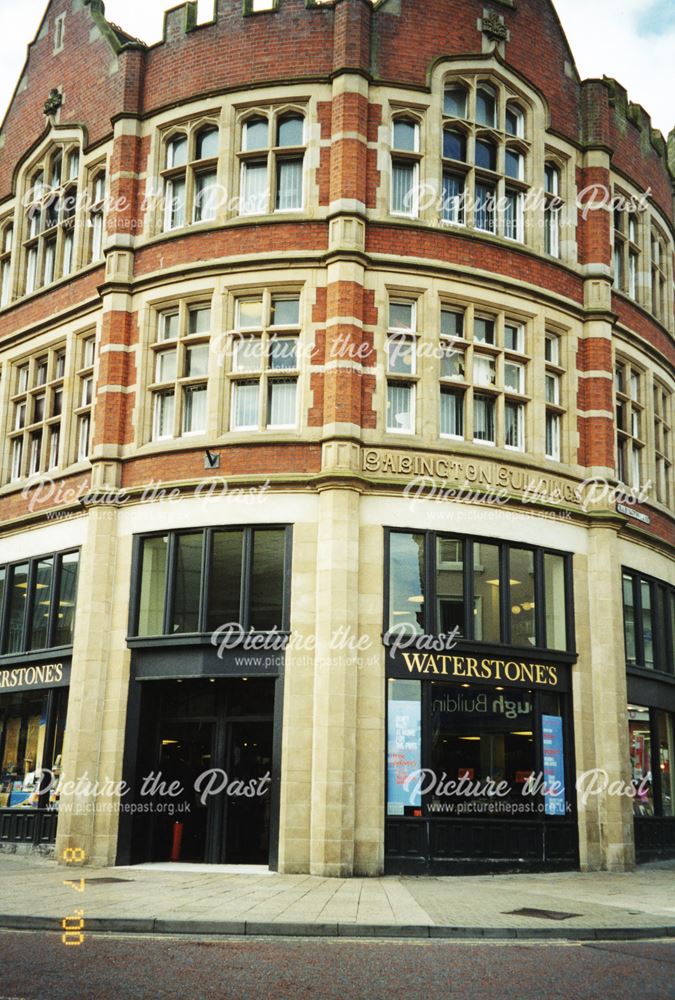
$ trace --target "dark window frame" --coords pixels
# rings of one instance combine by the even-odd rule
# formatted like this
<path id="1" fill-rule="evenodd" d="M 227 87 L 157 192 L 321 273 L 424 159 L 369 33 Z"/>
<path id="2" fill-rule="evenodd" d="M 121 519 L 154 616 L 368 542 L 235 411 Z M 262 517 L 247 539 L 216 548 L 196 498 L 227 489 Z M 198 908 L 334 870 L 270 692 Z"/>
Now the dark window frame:
<path id="1" fill-rule="evenodd" d="M 127 644 L 131 647 L 151 646 L 159 643 L 202 644 L 209 643 L 213 631 L 207 628 L 209 584 L 213 535 L 219 531 L 243 532 L 242 562 L 243 570 L 240 582 L 240 623 L 244 632 L 249 633 L 251 582 L 253 555 L 253 535 L 255 531 L 276 530 L 284 532 L 282 623 L 277 635 L 290 635 L 291 568 L 292 552 L 292 525 L 280 523 L 266 524 L 252 524 L 212 525 L 160 530 L 135 535 L 133 541 L 131 588 L 127 633 Z M 174 608 L 175 592 L 176 540 L 179 536 L 199 534 L 203 535 L 198 622 L 198 632 L 170 632 Z M 144 540 L 167 536 L 164 595 L 163 633 L 155 635 L 139 635 L 138 628 L 140 609 L 142 557 Z"/>
<path id="2" fill-rule="evenodd" d="M 442 531 L 398 527 L 385 529 L 384 564 L 383 640 L 390 627 L 390 541 L 392 534 L 419 534 L 425 536 L 425 595 L 424 630 L 427 635 L 438 635 L 436 582 L 437 576 L 436 555 L 438 538 L 457 540 L 462 543 L 463 567 L 464 634 L 457 639 L 457 645 L 468 648 L 503 647 L 531 654 L 539 653 L 571 662 L 577 658 L 574 618 L 573 572 L 573 554 L 552 548 L 529 545 L 512 540 Z M 475 638 L 471 610 L 473 606 L 473 547 L 475 542 L 499 546 L 500 586 L 500 638 L 498 642 Z M 510 547 L 532 551 L 534 556 L 535 621 L 537 641 L 535 646 L 511 646 L 510 591 L 508 584 L 509 557 Z M 566 616 L 565 628 L 566 647 L 563 651 L 546 646 L 546 623 L 544 565 L 544 554 L 560 556 L 564 560 Z"/>
<path id="3" fill-rule="evenodd" d="M 620 585 L 623 615 L 624 653 L 626 669 L 650 676 L 658 675 L 670 678 L 675 677 L 675 646 L 671 619 L 675 612 L 675 588 L 665 581 L 622 565 Z M 651 588 L 652 643 L 654 660 L 654 667 L 647 667 L 645 663 L 642 599 L 642 586 L 643 582 Z M 623 591 L 624 577 L 629 577 L 632 582 L 635 646 L 636 654 L 635 661 L 629 660 L 625 622 L 625 605 Z M 665 616 L 660 615 L 662 606 L 660 599 L 661 591 L 669 595 L 665 605 Z"/>
<path id="4" fill-rule="evenodd" d="M 53 642 L 57 624 L 57 605 L 60 594 L 62 574 L 62 565 L 64 557 L 77 553 L 78 557 L 78 570 L 75 594 L 75 608 L 73 614 L 74 620 L 77 612 L 77 595 L 79 587 L 81 546 L 77 546 L 69 549 L 49 552 L 0 564 L 5 571 L 4 593 L 0 602 L 0 662 L 7 662 L 16 658 L 30 659 L 49 650 L 71 650 L 73 644 L 58 645 Z M 46 646 L 31 648 L 30 641 L 36 602 L 35 584 L 38 564 L 52 558 L 52 581 Z M 21 648 L 14 652 L 8 652 L 7 647 L 9 620 L 10 583 L 15 567 L 28 564 L 26 606 L 22 627 Z"/>

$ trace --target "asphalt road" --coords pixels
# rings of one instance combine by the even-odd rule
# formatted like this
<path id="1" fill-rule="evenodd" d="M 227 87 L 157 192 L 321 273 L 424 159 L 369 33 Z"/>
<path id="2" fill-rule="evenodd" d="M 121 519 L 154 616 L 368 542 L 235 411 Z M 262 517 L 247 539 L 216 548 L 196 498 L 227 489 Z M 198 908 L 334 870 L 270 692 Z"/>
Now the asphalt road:
<path id="1" fill-rule="evenodd" d="M 88 935 L 80 947 L 65 947 L 58 934 L 39 932 L 0 932 L 0 1000 L 219 1000 L 422 1000 L 629 1000 L 675 1000 L 675 942 L 617 942 L 580 944 L 462 943 L 423 941 L 359 941 L 324 939 L 209 939 L 99 935 Z"/>

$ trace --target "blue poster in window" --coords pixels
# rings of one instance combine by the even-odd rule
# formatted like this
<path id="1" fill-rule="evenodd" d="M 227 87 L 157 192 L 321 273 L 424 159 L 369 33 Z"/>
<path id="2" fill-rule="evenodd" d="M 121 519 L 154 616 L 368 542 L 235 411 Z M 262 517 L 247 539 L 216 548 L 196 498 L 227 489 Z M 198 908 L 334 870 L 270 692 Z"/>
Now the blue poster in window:
<path id="1" fill-rule="evenodd" d="M 545 788 L 545 815 L 565 815 L 565 790 L 562 718 L 558 716 L 542 715 L 542 722 L 543 764 Z"/>
<path id="2" fill-rule="evenodd" d="M 391 699 L 389 703 L 388 722 L 387 793 L 387 814 L 393 816 L 404 815 L 405 807 L 421 807 L 421 793 L 413 789 L 409 790 L 405 788 L 405 782 L 409 775 L 421 769 L 421 704 L 419 699 L 412 701 Z"/>

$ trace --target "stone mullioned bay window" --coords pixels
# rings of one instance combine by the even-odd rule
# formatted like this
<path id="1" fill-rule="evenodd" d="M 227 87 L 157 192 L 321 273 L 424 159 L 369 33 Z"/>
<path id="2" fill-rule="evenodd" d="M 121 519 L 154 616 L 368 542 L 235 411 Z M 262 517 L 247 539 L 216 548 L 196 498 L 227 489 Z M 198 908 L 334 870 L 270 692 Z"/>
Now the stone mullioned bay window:
<path id="1" fill-rule="evenodd" d="M 16 361 L 8 369 L 10 399 L 6 424 L 7 442 L 4 482 L 13 483 L 66 466 L 74 462 L 86 461 L 89 457 L 93 419 L 94 389 L 94 369 L 96 353 L 96 332 L 89 330 L 75 335 L 69 343 L 63 342 Z"/>
<path id="2" fill-rule="evenodd" d="M 13 383 L 12 388 L 9 445 L 10 464 L 9 480 L 13 482 L 56 468 L 61 460 L 62 421 L 64 416 L 64 380 L 66 372 L 66 349 L 65 344 L 44 351 L 16 365 L 12 373 Z"/>
<path id="3" fill-rule="evenodd" d="M 640 488 L 643 480 L 643 461 L 645 441 L 644 390 L 645 373 L 630 362 L 618 357 L 615 367 L 616 451 L 617 458 L 616 473 L 619 481 L 634 489 Z"/>
<path id="4" fill-rule="evenodd" d="M 182 301 L 153 310 L 147 368 L 148 399 L 146 431 L 147 439 L 158 442 L 212 433 L 296 430 L 299 419 L 300 341 L 300 296 L 298 292 L 266 290 L 231 296 L 232 328 L 214 340 L 210 300 Z"/>
<path id="5" fill-rule="evenodd" d="M 15 296 L 27 295 L 70 276 L 79 268 L 102 260 L 105 228 L 106 170 L 104 159 L 84 166 L 78 142 L 69 141 L 50 145 L 31 167 L 23 183 L 22 207 L 16 219 L 12 216 L 0 221 L 0 308 L 9 305 Z"/>
<path id="6" fill-rule="evenodd" d="M 672 262 L 672 245 L 656 225 L 652 225 L 651 232 L 651 267 L 650 271 L 651 289 L 651 310 L 656 318 L 664 325 L 672 330 L 673 324 L 672 264 L 669 263 L 669 257 Z"/>
<path id="7" fill-rule="evenodd" d="M 13 224 L 9 219 L 5 219 L 0 224 L 0 308 L 8 305 L 11 299 L 12 263 L 12 253 L 14 241 L 14 228 Z"/>
<path id="8" fill-rule="evenodd" d="M 533 451 L 536 432 L 533 407 L 546 406 L 545 458 L 561 461 L 565 370 L 562 364 L 562 334 L 547 334 L 543 357 L 533 356 L 533 333 L 528 324 L 504 311 L 442 300 L 436 321 L 438 334 L 422 322 L 423 302 L 391 293 L 388 305 L 388 323 L 385 345 L 386 385 L 386 433 L 415 436 L 430 425 L 432 398 L 436 398 L 432 413 L 440 439 L 497 447 L 518 452 Z M 431 377 L 436 377 L 436 393 L 431 395 Z M 541 387 L 540 398 L 532 394 Z"/>
<path id="9" fill-rule="evenodd" d="M 52 147 L 33 168 L 29 179 L 24 229 L 24 292 L 28 294 L 70 274 L 74 268 L 75 228 L 80 170 L 80 152 L 78 146 L 64 144 Z"/>
<path id="10" fill-rule="evenodd" d="M 162 228 L 166 231 L 215 219 L 217 211 L 217 182 L 220 132 L 217 121 L 210 119 L 202 119 L 180 128 L 173 128 L 163 137 L 163 164 L 161 173 L 163 193 L 163 217 Z"/>
<path id="11" fill-rule="evenodd" d="M 257 431 L 267 429 L 294 429 L 298 423 L 298 400 L 300 332 L 300 295 L 291 293 L 275 293 L 267 290 L 261 294 L 237 297 L 235 304 L 235 325 L 230 337 L 230 430 L 235 431 Z"/>
<path id="12" fill-rule="evenodd" d="M 446 79 L 443 104 L 442 143 L 443 192 L 441 217 L 445 222 L 472 226 L 476 229 L 520 242 L 524 241 L 524 198 L 528 188 L 530 142 L 528 136 L 528 116 L 524 102 L 504 85 L 491 80 L 470 76 Z"/>
<path id="13" fill-rule="evenodd" d="M 182 302 L 175 307 L 160 311 L 157 317 L 156 338 L 151 348 L 149 389 L 152 401 L 152 439 L 156 441 L 201 434 L 207 430 L 207 401 L 211 320 L 211 304 Z"/>
<path id="14" fill-rule="evenodd" d="M 653 386 L 654 424 L 654 452 L 656 499 L 668 507 L 672 507 L 673 503 L 672 431 L 673 409 L 673 395 L 662 383 L 655 379 Z"/>
<path id="15" fill-rule="evenodd" d="M 302 211 L 304 204 L 304 172 L 306 137 L 305 113 L 302 109 L 285 107 L 278 109 L 268 108 L 246 112 L 246 116 L 240 120 L 238 131 L 239 195 L 239 215 L 255 215 L 297 211 Z"/>
<path id="16" fill-rule="evenodd" d="M 614 287 L 625 293 L 634 300 L 638 300 L 639 274 L 641 265 L 640 222 L 637 212 L 633 211 L 624 211 L 617 206 L 613 213 L 613 251 Z M 620 200 L 628 204 L 629 199 L 625 196 L 615 193 Z"/>

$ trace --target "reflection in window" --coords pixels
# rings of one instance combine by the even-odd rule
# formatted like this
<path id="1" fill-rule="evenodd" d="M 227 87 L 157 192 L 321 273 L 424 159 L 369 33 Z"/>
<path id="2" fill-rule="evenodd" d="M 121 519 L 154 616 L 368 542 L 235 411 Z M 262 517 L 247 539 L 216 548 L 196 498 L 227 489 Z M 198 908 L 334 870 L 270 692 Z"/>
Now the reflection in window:
<path id="1" fill-rule="evenodd" d="M 15 653 L 23 650 L 23 633 L 28 593 L 28 563 L 12 566 L 10 572 L 8 622 L 8 630 L 6 646 L 6 653 Z"/>
<path id="2" fill-rule="evenodd" d="M 511 634 L 512 644 L 519 646 L 536 645 L 534 567 L 534 554 L 532 550 L 518 548 L 511 546 L 509 550 L 510 570 Z"/>
<path id="3" fill-rule="evenodd" d="M 644 666 L 650 669 L 654 669 L 653 615 L 652 617 L 652 592 L 651 583 L 642 580 L 641 585 L 642 627 L 642 631 L 644 655 Z"/>
<path id="4" fill-rule="evenodd" d="M 510 690 L 498 692 L 494 688 L 433 683 L 431 690 L 433 743 L 431 769 L 436 774 L 446 773 L 456 779 L 466 777 L 473 783 L 482 783 L 490 779 L 496 783 L 505 782 L 508 789 L 503 799 L 522 800 L 522 788 L 528 777 L 538 770 L 533 729 L 534 725 L 533 694 L 530 690 Z M 478 804 L 481 800 L 472 795 L 471 801 Z"/>
<path id="5" fill-rule="evenodd" d="M 654 816 L 654 802 L 651 757 L 652 750 L 649 707 L 629 705 L 628 710 L 630 756 L 633 786 L 636 793 L 633 803 L 634 815 L 639 816 Z"/>
<path id="6" fill-rule="evenodd" d="M 284 585 L 284 572 L 285 532 L 275 529 L 256 529 L 252 534 L 252 566 L 250 582 L 250 604 L 249 623 L 250 627 L 260 631 L 267 631 L 282 628 L 282 620 Z"/>
<path id="7" fill-rule="evenodd" d="M 438 537 L 437 542 L 437 554 L 436 558 L 437 574 L 437 616 L 438 630 L 443 634 L 451 634 L 455 628 L 458 636 L 463 636 L 465 627 L 465 611 L 463 582 L 464 572 L 463 542 L 459 539 Z"/>
<path id="8" fill-rule="evenodd" d="M 173 610 L 173 619 L 171 631 L 175 633 L 190 632 L 197 632 L 199 628 L 200 586 L 202 567 L 203 532 L 193 534 L 182 534 L 177 536 L 176 541 Z"/>
<path id="9" fill-rule="evenodd" d="M 161 635 L 164 631 L 164 604 L 166 581 L 166 571 L 168 544 L 168 535 L 148 538 L 143 541 L 141 564 L 141 580 L 138 631 L 138 635 Z"/>
<path id="10" fill-rule="evenodd" d="M 389 629 L 395 628 L 404 634 L 423 634 L 425 617 L 425 595 L 424 586 L 425 574 L 424 535 L 393 532 L 390 536 L 389 597 L 390 618 Z"/>
<path id="11" fill-rule="evenodd" d="M 61 773 L 61 759 L 67 704 L 68 690 L 57 689 L 52 692 L 25 692 L 8 695 L 0 708 L 0 733 L 4 738 L 0 740 L 0 807 L 25 809 L 58 805 L 58 779 Z M 42 769 L 51 770 L 56 780 L 49 791 L 39 795 L 39 773 Z M 51 703 L 51 725 L 47 724 Z"/>
<path id="12" fill-rule="evenodd" d="M 53 558 L 42 559 L 37 563 L 34 587 L 35 595 L 29 646 L 30 649 L 42 649 L 47 647 L 49 621 L 52 598 Z"/>
<path id="13" fill-rule="evenodd" d="M 673 715 L 662 711 L 655 711 L 655 717 L 658 743 L 659 761 L 659 767 L 661 782 L 661 815 L 669 817 L 675 816 L 675 728 Z"/>
<path id="14" fill-rule="evenodd" d="M 286 532 L 284 528 L 262 529 L 246 528 L 210 532 L 205 530 L 175 535 L 172 550 L 169 545 L 169 535 L 141 539 L 141 576 L 137 636 L 164 635 L 164 610 L 167 597 L 167 554 L 171 549 L 172 603 L 169 632 L 199 633 L 203 605 L 208 632 L 233 623 L 260 631 L 283 628 L 284 622 Z M 208 564 L 208 594 L 203 573 L 204 564 Z M 205 560 L 203 554 L 205 544 L 207 548 Z"/>
<path id="15" fill-rule="evenodd" d="M 56 618 L 53 645 L 58 646 L 72 645 L 73 641 L 79 562 L 79 552 L 71 552 L 60 557 L 59 585 L 56 609 Z"/>
<path id="16" fill-rule="evenodd" d="M 565 650 L 567 646 L 566 631 L 566 619 L 565 560 L 563 556 L 550 553 L 544 553 L 544 578 L 546 629 L 546 646 L 552 649 Z"/>
<path id="17" fill-rule="evenodd" d="M 473 548 L 473 611 L 474 639 L 490 642 L 499 642 L 501 637 L 500 622 L 500 579 L 499 546 L 481 542 L 475 542 Z"/>
<path id="18" fill-rule="evenodd" d="M 211 632 L 220 626 L 240 621 L 240 597 L 242 572 L 243 530 L 217 531 L 213 533 L 210 567 L 207 627 Z"/>
<path id="19" fill-rule="evenodd" d="M 635 664 L 636 660 L 636 641 L 633 579 L 630 575 L 624 574 L 622 579 L 623 585 L 624 628 L 626 651 L 626 659 L 628 663 Z"/>

